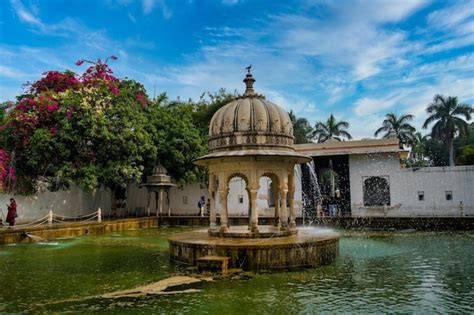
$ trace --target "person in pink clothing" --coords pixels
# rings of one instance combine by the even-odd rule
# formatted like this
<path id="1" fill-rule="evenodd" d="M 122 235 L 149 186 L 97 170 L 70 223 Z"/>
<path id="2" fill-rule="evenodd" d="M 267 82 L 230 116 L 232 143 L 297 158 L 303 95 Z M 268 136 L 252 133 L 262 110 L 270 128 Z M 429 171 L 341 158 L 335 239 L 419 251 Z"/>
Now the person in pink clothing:
<path id="1" fill-rule="evenodd" d="M 7 216 L 6 221 L 10 226 L 14 226 L 16 217 L 17 217 L 17 206 L 16 201 L 12 198 L 10 198 L 10 205 L 7 206 L 8 208 Z"/>

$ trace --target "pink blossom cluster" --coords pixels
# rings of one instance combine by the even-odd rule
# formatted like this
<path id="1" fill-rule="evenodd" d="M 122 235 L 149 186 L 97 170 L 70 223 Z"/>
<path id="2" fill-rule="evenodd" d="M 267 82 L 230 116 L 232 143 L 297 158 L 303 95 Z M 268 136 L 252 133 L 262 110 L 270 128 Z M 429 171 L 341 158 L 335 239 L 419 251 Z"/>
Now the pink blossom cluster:
<path id="1" fill-rule="evenodd" d="M 147 104 L 147 99 L 145 95 L 145 94 L 140 92 L 135 95 L 136 100 L 141 104 L 142 104 L 142 106 Z"/>
<path id="2" fill-rule="evenodd" d="M 31 85 L 31 92 L 38 94 L 46 91 L 63 92 L 68 89 L 73 88 L 81 83 L 74 73 L 70 72 L 66 72 L 64 73 L 56 71 L 49 71 L 44 73 L 44 77 Z"/>
<path id="3" fill-rule="evenodd" d="M 11 160 L 11 158 L 9 154 L 6 150 L 2 149 L 0 149 L 0 192 L 4 192 L 7 188 L 16 182 L 15 170 L 12 165 Z"/>

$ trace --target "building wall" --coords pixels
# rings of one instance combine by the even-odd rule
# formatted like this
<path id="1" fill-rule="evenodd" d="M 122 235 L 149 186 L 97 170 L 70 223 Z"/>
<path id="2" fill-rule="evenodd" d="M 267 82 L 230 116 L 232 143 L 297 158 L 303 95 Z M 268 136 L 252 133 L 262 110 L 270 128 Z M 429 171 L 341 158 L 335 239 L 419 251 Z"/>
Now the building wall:
<path id="1" fill-rule="evenodd" d="M 399 217 L 414 216 L 453 216 L 474 215 L 474 166 L 437 167 L 419 168 L 400 168 L 397 154 L 372 154 L 370 155 L 351 155 L 349 160 L 350 172 L 352 215 L 356 217 L 373 216 Z M 380 176 L 388 178 L 390 185 L 390 192 L 391 202 L 389 207 L 363 207 L 363 180 L 370 176 Z M 446 191 L 452 191 L 452 200 L 446 200 Z M 424 192 L 424 200 L 418 200 L 418 192 Z"/>
<path id="2" fill-rule="evenodd" d="M 73 217 L 91 213 L 97 210 L 99 206 L 103 211 L 103 215 L 107 215 L 110 210 L 111 196 L 109 191 L 102 189 L 98 189 L 91 192 L 85 192 L 76 186 L 72 186 L 70 190 L 65 191 L 51 192 L 47 191 L 38 193 L 34 195 L 28 196 L 4 194 L 0 194 L 0 207 L 3 211 L 5 220 L 7 212 L 7 206 L 11 197 L 16 198 L 18 214 L 17 224 L 32 221 L 42 217 L 48 214 L 50 209 L 57 214 Z"/>

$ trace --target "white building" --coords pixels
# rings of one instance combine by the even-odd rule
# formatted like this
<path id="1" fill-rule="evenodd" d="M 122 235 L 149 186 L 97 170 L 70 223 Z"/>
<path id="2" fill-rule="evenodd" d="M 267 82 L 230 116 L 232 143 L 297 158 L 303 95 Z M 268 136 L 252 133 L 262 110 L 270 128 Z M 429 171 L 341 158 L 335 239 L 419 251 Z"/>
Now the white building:
<path id="1" fill-rule="evenodd" d="M 474 166 L 407 168 L 403 167 L 403 162 L 408 152 L 399 149 L 399 145 L 397 137 L 388 139 L 378 139 L 296 145 L 296 151 L 313 157 L 318 174 L 328 168 L 328 162 L 332 161 L 333 168 L 342 181 L 341 198 L 346 199 L 346 213 L 354 217 L 387 217 L 462 216 L 474 216 Z"/>

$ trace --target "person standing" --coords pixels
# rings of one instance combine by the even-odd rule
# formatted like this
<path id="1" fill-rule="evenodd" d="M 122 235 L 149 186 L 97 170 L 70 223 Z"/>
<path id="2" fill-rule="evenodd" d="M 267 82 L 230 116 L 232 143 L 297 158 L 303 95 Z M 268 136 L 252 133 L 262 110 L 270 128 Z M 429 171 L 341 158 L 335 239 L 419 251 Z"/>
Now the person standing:
<path id="1" fill-rule="evenodd" d="M 198 215 L 203 216 L 204 216 L 205 199 L 202 195 L 198 203 L 199 212 Z"/>
<path id="2" fill-rule="evenodd" d="M 10 226 L 14 226 L 16 217 L 17 217 L 17 205 L 15 200 L 13 199 L 15 198 L 10 198 L 10 205 L 7 206 L 8 208 L 7 216 L 6 221 Z"/>

